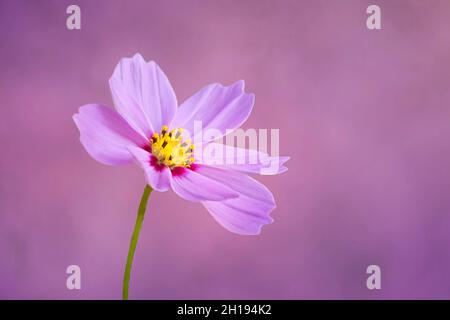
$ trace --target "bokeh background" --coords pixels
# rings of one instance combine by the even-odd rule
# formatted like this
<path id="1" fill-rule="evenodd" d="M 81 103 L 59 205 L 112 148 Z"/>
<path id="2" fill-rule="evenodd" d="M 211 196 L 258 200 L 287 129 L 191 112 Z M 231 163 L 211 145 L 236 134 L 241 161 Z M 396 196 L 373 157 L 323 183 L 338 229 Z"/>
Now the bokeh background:
<path id="1" fill-rule="evenodd" d="M 181 102 L 209 82 L 229 83 L 245 78 L 247 90 L 256 94 L 256 104 L 246 128 L 280 128 L 281 154 L 290 155 L 289 172 L 279 176 L 258 178 L 274 192 L 278 206 L 272 217 L 276 220 L 257 237 L 237 236 L 220 227 L 200 204 L 188 203 L 170 192 L 152 194 L 135 259 L 130 292 L 131 299 L 244 299 L 363 298 L 450 298 L 450 2 L 446 0 L 350 1 L 298 0 L 136 1 L 0 1 L 0 299 L 119 299 L 127 250 L 144 181 L 143 173 L 136 166 L 112 167 L 99 164 L 88 156 L 79 142 L 79 133 L 71 118 L 80 106 L 93 101 L 112 105 L 107 81 L 119 59 L 139 52 L 147 59 L 156 60 L 167 74 Z M 66 30 L 66 7 L 74 2 L 82 8 L 82 30 Z M 382 9 L 382 30 L 370 31 L 366 28 L 366 6 L 375 3 Z M 65 268 L 73 263 L 82 267 L 82 290 L 67 290 Z M 366 266 L 377 263 L 382 269 L 382 290 L 366 289 Z"/>

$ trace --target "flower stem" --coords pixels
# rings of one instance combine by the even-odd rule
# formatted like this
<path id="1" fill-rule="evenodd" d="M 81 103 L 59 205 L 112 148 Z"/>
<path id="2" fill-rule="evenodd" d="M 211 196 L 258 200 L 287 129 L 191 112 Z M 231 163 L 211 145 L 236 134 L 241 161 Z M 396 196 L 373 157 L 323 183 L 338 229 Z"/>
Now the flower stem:
<path id="1" fill-rule="evenodd" d="M 140 231 L 144 217 L 146 209 L 149 196 L 153 189 L 147 184 L 142 195 L 139 207 L 136 221 L 133 233 L 130 244 L 126 265 L 123 282 L 123 287 L 122 296 L 123 300 L 128 300 L 128 293 L 130 277 L 131 270 L 135 251 Z"/>

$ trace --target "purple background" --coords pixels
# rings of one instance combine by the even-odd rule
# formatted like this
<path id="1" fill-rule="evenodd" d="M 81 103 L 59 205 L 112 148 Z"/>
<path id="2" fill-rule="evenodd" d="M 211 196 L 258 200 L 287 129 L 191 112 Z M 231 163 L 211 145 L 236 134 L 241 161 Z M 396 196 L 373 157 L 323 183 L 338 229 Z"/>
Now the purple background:
<path id="1" fill-rule="evenodd" d="M 108 167 L 92 160 L 78 141 L 79 134 L 71 118 L 80 105 L 92 102 L 112 104 L 107 82 L 118 60 L 139 51 L 146 59 L 157 61 L 171 80 L 180 102 L 211 81 L 228 84 L 238 79 L 245 79 L 248 91 L 256 93 L 255 109 L 245 127 L 280 128 L 281 153 L 291 156 L 288 172 L 279 176 L 258 178 L 272 190 L 279 206 L 273 214 L 275 221 L 257 237 L 235 236 L 219 226 L 201 205 L 185 201 L 170 193 L 153 193 L 140 239 L 132 275 L 130 298 L 278 298 L 450 298 L 450 139 L 450 1 L 295 1 L 11 1 L 0 1 L 0 144 L 0 298 L 76 299 L 81 298 L 120 298 L 123 270 L 139 199 L 144 185 L 143 173 L 136 166 Z M 365 24 L 367 5 L 374 3 L 382 7 L 382 31 L 368 31 Z M 66 6 L 77 2 L 82 9 L 82 31 L 66 30 Z M 382 269 L 382 290 L 369 291 L 365 286 L 367 265 L 378 264 Z M 67 265 L 78 264 L 82 270 L 82 291 L 65 289 Z"/>

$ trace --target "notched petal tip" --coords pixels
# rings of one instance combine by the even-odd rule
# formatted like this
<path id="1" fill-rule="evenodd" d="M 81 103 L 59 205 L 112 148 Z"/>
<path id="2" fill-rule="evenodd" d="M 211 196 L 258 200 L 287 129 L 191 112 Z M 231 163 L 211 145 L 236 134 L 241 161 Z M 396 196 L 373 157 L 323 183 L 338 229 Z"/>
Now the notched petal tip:
<path id="1" fill-rule="evenodd" d="M 132 57 L 132 59 L 136 59 L 140 60 L 145 61 L 145 60 L 141 54 L 142 53 L 136 52 Z"/>
<path id="2" fill-rule="evenodd" d="M 235 86 L 240 89 L 244 92 L 245 88 L 245 81 L 243 79 L 239 79 L 241 80 L 238 80 L 231 85 L 234 86 Z"/>
<path id="3" fill-rule="evenodd" d="M 264 227 L 273 223 L 274 221 L 274 219 L 270 217 L 270 221 L 266 222 L 266 223 L 261 225 L 253 232 L 244 233 L 240 233 L 240 235 L 249 236 L 257 236 L 261 235 L 262 232 Z"/>
<path id="4" fill-rule="evenodd" d="M 129 60 L 136 62 L 140 65 L 146 65 L 152 67 L 150 68 L 155 68 L 159 71 L 162 71 L 158 64 L 153 60 L 146 60 L 141 53 L 137 52 L 130 58 L 123 58 L 120 60 L 126 60 L 131 61 Z"/>
<path id="5" fill-rule="evenodd" d="M 119 65 L 124 62 L 129 62 L 134 61 L 140 63 L 144 63 L 146 62 L 143 56 L 138 52 L 137 51 L 134 55 L 126 57 L 122 57 L 119 61 Z"/>
<path id="6" fill-rule="evenodd" d="M 286 162 L 290 160 L 291 157 L 289 156 L 280 156 L 279 159 L 280 157 L 280 162 L 281 164 L 285 164 Z"/>

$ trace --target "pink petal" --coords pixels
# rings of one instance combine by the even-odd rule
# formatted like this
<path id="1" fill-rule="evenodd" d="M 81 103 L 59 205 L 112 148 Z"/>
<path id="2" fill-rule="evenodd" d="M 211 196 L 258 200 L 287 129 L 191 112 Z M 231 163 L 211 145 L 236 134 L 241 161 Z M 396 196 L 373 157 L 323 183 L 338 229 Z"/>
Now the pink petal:
<path id="1" fill-rule="evenodd" d="M 140 54 L 136 54 L 131 58 L 123 58 L 116 67 L 110 81 L 110 86 L 117 110 L 130 124 L 134 128 L 147 137 L 153 132 L 160 132 L 163 125 L 170 125 L 177 109 L 177 100 L 173 89 L 168 79 L 164 73 L 154 61 L 146 62 Z"/>
<path id="2" fill-rule="evenodd" d="M 181 170 L 174 171 L 172 178 L 172 189 L 181 197 L 187 200 L 196 202 L 207 200 L 218 201 L 233 198 L 239 195 L 226 185 L 217 181 L 213 178 L 205 176 L 190 169 L 178 168 Z"/>
<path id="3" fill-rule="evenodd" d="M 219 84 L 212 84 L 205 87 L 185 101 L 179 108 L 173 122 L 172 127 L 176 128 L 181 127 L 189 131 L 194 138 L 194 142 L 199 140 L 198 133 L 194 132 L 194 121 L 202 121 L 202 126 L 203 132 L 209 129 L 215 129 L 220 131 L 222 136 L 225 135 L 227 129 L 233 130 L 241 126 L 250 115 L 254 102 L 254 94 L 249 94 L 244 92 L 244 80 L 236 81 L 232 86 L 225 87 Z M 207 137 L 206 136 L 204 142 L 214 140 Z"/>
<path id="4" fill-rule="evenodd" d="M 245 235 L 255 235 L 260 233 L 262 226 L 270 223 L 274 220 L 268 215 L 276 206 L 272 193 L 263 185 L 255 180 L 244 174 L 230 170 L 225 170 L 207 166 L 199 165 L 198 172 L 208 177 L 214 177 L 216 180 L 225 184 L 235 191 L 239 193 L 239 197 L 222 201 L 204 201 L 203 204 L 215 219 L 224 227 L 228 230 L 235 233 Z"/>
<path id="5" fill-rule="evenodd" d="M 171 182 L 171 174 L 170 170 L 165 166 L 155 166 L 151 164 L 152 155 L 147 151 L 142 148 L 138 147 L 130 146 L 129 149 L 130 152 L 133 156 L 137 164 L 144 170 L 147 182 L 154 190 L 159 191 L 165 191 L 169 190 Z"/>
<path id="6" fill-rule="evenodd" d="M 289 160 L 289 157 L 270 157 L 267 153 L 249 149 L 240 148 L 213 142 L 196 149 L 195 152 L 196 152 L 195 156 L 196 162 L 216 167 L 235 170 L 250 173 L 265 175 L 273 175 L 285 172 L 287 169 L 284 165 L 285 162 Z"/>
<path id="7" fill-rule="evenodd" d="M 289 169 L 282 164 L 289 160 L 289 157 L 269 157 L 267 162 L 254 164 L 250 163 L 246 164 L 233 164 L 222 166 L 220 165 L 216 167 L 220 168 L 229 169 L 243 172 L 264 175 L 273 175 L 280 174 L 285 172 Z"/>
<path id="8" fill-rule="evenodd" d="M 91 104 L 80 107 L 79 113 L 74 115 L 73 118 L 80 132 L 80 140 L 85 149 L 93 158 L 102 163 L 110 165 L 119 165 L 126 164 L 132 161 L 132 157 L 127 148 L 128 145 L 142 145 L 147 142 L 130 127 L 124 119 L 113 109 L 99 104 Z"/>

